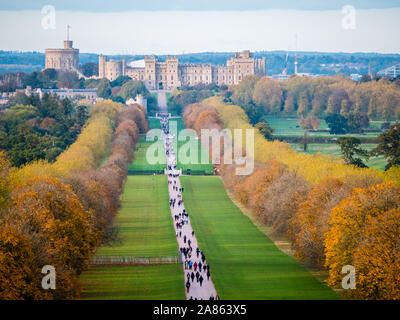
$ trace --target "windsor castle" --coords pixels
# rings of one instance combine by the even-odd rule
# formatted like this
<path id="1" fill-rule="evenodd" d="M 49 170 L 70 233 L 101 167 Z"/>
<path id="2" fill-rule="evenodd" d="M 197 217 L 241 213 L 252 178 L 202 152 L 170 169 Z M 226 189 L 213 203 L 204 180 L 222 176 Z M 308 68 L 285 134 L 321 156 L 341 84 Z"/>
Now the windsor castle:
<path id="1" fill-rule="evenodd" d="M 259 75 L 264 76 L 266 73 L 266 63 L 265 58 L 255 58 L 250 51 L 246 50 L 236 54 L 227 61 L 226 66 L 207 64 L 180 64 L 177 57 L 167 57 L 165 61 L 158 61 L 155 56 L 146 56 L 143 65 L 139 66 L 128 66 L 125 59 L 119 60 L 111 60 L 107 61 L 107 57 L 103 55 L 99 56 L 99 78 L 106 78 L 112 81 L 116 79 L 120 76 L 128 76 L 135 80 L 142 81 L 149 90 L 172 90 L 181 86 L 192 86 L 198 84 L 204 84 L 229 85 L 238 84 L 246 75 Z M 67 71 L 76 71 L 80 74 L 78 70 L 79 62 L 79 50 L 72 47 L 72 41 L 68 39 L 64 44 L 64 49 L 46 49 L 45 69 L 50 68 Z"/>

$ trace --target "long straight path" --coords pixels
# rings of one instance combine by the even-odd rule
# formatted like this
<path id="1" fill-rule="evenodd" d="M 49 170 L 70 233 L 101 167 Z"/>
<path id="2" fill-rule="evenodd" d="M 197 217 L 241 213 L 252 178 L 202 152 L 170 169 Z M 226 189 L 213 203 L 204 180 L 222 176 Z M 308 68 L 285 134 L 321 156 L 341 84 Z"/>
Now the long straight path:
<path id="1" fill-rule="evenodd" d="M 185 255 L 182 251 L 180 252 L 183 263 L 185 291 L 187 299 L 202 300 L 217 299 L 217 293 L 211 277 L 212 269 L 207 263 L 205 255 L 198 246 L 196 237 L 190 222 L 189 213 L 185 211 L 182 194 L 179 176 L 180 172 L 176 168 L 176 157 L 173 148 L 172 139 L 177 137 L 171 137 L 167 131 L 168 121 L 165 117 L 160 119 L 162 127 L 164 131 L 164 145 L 167 161 L 168 186 L 170 199 L 171 216 L 174 222 L 174 227 L 179 248 L 186 249 L 190 251 Z M 191 283 L 189 289 L 187 283 Z M 194 269 L 196 264 L 197 270 Z M 201 271 L 199 268 L 201 265 Z"/>

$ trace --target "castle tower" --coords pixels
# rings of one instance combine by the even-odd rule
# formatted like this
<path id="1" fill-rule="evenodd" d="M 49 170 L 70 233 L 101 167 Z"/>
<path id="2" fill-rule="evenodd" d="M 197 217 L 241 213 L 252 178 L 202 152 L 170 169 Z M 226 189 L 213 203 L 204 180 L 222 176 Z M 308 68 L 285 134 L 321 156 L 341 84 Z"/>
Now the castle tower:
<path id="1" fill-rule="evenodd" d="M 121 62 L 122 62 L 122 76 L 126 75 L 126 60 L 124 57 Z"/>
<path id="2" fill-rule="evenodd" d="M 107 56 L 100 55 L 99 58 L 99 78 L 105 78 L 106 76 L 106 62 Z"/>
<path id="3" fill-rule="evenodd" d="M 70 26 L 67 26 L 67 40 L 64 41 L 64 48 L 56 49 L 45 49 L 45 69 L 53 69 L 65 71 L 74 71 L 78 70 L 79 66 L 79 49 L 73 48 L 73 42 L 69 38 L 69 30 Z"/>

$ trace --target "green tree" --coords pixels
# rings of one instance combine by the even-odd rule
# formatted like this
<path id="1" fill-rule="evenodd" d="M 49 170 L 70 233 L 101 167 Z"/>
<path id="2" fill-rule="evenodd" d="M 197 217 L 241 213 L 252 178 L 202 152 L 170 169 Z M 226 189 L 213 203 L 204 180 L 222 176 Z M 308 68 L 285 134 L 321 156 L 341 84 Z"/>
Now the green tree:
<path id="1" fill-rule="evenodd" d="M 110 98 L 112 93 L 110 84 L 109 80 L 105 79 L 101 79 L 97 87 L 97 93 L 99 97 L 106 99 Z"/>
<path id="2" fill-rule="evenodd" d="M 325 119 L 328 125 L 330 130 L 330 134 L 345 134 L 348 128 L 347 119 L 343 116 L 339 114 L 335 113 L 330 113 L 332 114 L 328 114 L 328 115 Z"/>
<path id="3" fill-rule="evenodd" d="M 96 76 L 98 76 L 98 68 L 99 68 L 97 63 L 89 62 L 87 63 L 86 63 L 81 66 L 81 70 L 83 74 L 87 77 Z"/>
<path id="4" fill-rule="evenodd" d="M 369 157 L 368 151 L 361 148 L 361 143 L 360 139 L 353 137 L 340 137 L 338 141 L 342 154 L 346 163 L 360 167 L 368 167 L 364 163 L 362 159 L 363 157 L 367 161 Z"/>
<path id="5" fill-rule="evenodd" d="M 387 160 L 386 170 L 395 165 L 400 165 L 400 124 L 393 124 L 386 132 L 381 133 L 378 137 L 379 142 L 377 146 L 372 152 L 376 155 L 383 155 Z"/>
<path id="6" fill-rule="evenodd" d="M 120 87 L 124 85 L 127 82 L 132 80 L 132 78 L 128 76 L 119 76 L 119 77 L 110 83 L 111 87 Z"/>
<path id="7" fill-rule="evenodd" d="M 137 94 L 141 94 L 145 96 L 147 96 L 149 93 L 147 89 L 142 81 L 132 80 L 125 82 L 122 86 L 120 91 L 119 94 L 125 101 L 129 99 L 130 98 L 135 98 Z"/>
<path id="8" fill-rule="evenodd" d="M 259 76 L 253 75 L 248 75 L 250 76 L 245 76 L 239 84 L 234 86 L 233 89 L 233 93 L 231 97 L 231 99 L 235 104 L 240 105 L 248 104 L 252 102 L 253 100 L 253 95 L 254 89 L 256 84 L 260 78 Z"/>
<path id="9" fill-rule="evenodd" d="M 254 104 L 250 103 L 249 103 L 241 106 L 241 107 L 245 112 L 248 117 L 251 124 L 254 125 L 259 122 L 263 115 L 264 114 L 261 107 L 255 106 Z"/>
<path id="10" fill-rule="evenodd" d="M 267 122 L 260 122 L 255 125 L 255 126 L 260 132 L 267 140 L 273 140 L 274 138 L 273 134 L 274 130 Z"/>

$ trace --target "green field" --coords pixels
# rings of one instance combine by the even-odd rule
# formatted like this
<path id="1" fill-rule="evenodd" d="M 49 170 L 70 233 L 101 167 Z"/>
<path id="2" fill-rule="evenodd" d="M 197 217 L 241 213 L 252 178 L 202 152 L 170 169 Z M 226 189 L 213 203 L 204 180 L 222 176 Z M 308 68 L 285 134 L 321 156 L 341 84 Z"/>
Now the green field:
<path id="1" fill-rule="evenodd" d="M 275 129 L 274 135 L 279 136 L 295 137 L 304 135 L 304 130 L 300 126 L 298 122 L 300 119 L 292 117 L 284 118 L 267 116 L 263 119 L 268 122 L 269 125 Z M 328 131 L 324 132 L 317 132 L 309 131 L 308 136 L 311 137 L 328 137 L 335 138 L 333 137 L 347 136 L 345 135 L 331 135 Z M 358 137 L 376 137 L 380 134 L 377 132 L 368 132 L 364 134 L 351 134 L 351 136 Z M 378 129 L 382 123 L 382 121 L 370 121 L 370 126 L 374 128 Z M 322 118 L 320 121 L 319 130 L 324 130 L 328 128 L 327 123 Z"/>
<path id="2" fill-rule="evenodd" d="M 162 140 L 154 142 L 152 138 L 149 142 L 146 138 L 150 138 L 149 134 L 141 136 L 139 141 L 136 146 L 135 158 L 130 166 L 128 166 L 128 174 L 144 174 L 163 173 L 163 171 L 166 167 L 166 160 L 163 151 L 164 149 Z M 185 159 L 181 161 L 180 152 L 176 153 L 178 160 L 177 167 L 183 169 L 183 173 L 187 174 L 187 169 L 191 169 L 192 174 L 213 174 L 214 170 L 207 150 L 201 147 L 200 141 L 196 139 L 196 134 L 192 134 L 186 137 L 186 141 L 177 141 L 177 146 L 174 147 L 175 150 L 181 150 L 182 146 L 191 141 L 193 145 L 194 150 L 197 150 L 197 158 L 193 162 L 185 163 Z M 169 121 L 170 130 L 173 135 L 178 134 L 178 138 L 180 132 L 186 128 L 181 118 L 171 119 Z M 147 155 L 149 147 L 154 144 L 156 142 L 155 148 L 161 151 L 160 161 L 154 164 L 150 163 Z M 161 128 L 159 119 L 149 119 L 149 128 L 152 129 L 156 128 L 159 129 Z M 201 163 L 201 154 L 205 152 L 206 163 Z M 176 134 L 171 130 L 174 125 L 176 129 Z M 188 149 L 185 154 L 188 158 L 190 154 Z M 156 157 L 158 157 L 158 153 L 155 153 Z M 154 154 L 151 151 L 150 154 Z"/>
<path id="3" fill-rule="evenodd" d="M 315 154 L 319 152 L 324 154 L 328 154 L 333 156 L 342 158 L 342 154 L 339 145 L 334 143 L 332 144 L 308 144 L 306 153 L 311 154 Z M 374 157 L 365 162 L 367 166 L 376 168 L 382 170 L 384 170 L 386 163 L 386 159 L 382 156 Z M 303 144 L 292 143 L 291 146 L 293 149 L 300 153 L 303 153 Z M 362 144 L 362 148 L 370 151 L 371 150 L 376 147 L 376 144 Z"/>
<path id="4" fill-rule="evenodd" d="M 298 118 L 289 117 L 287 118 L 278 118 L 269 116 L 264 118 L 275 130 L 274 135 L 284 139 L 284 137 L 302 137 L 304 134 L 304 130 L 298 125 Z M 318 152 L 342 158 L 342 156 L 339 145 L 335 143 L 309 143 L 307 153 L 310 154 L 314 154 Z M 351 136 L 361 138 L 373 138 L 378 136 L 379 132 L 368 132 L 364 134 L 338 135 L 330 135 L 329 132 L 317 132 L 309 131 L 308 136 L 309 138 L 316 137 L 330 138 L 347 137 Z M 379 157 L 374 157 L 365 162 L 367 166 L 376 168 L 384 171 L 386 161 L 383 156 Z M 300 143 L 291 143 L 292 148 L 298 152 L 303 153 L 303 145 Z M 383 121 L 370 121 L 370 127 L 378 129 L 382 126 Z M 372 150 L 377 144 L 366 143 L 362 143 L 361 147 L 367 150 Z M 322 119 L 319 128 L 322 130 L 327 129 L 326 121 Z"/>
<path id="5" fill-rule="evenodd" d="M 163 161 L 158 163 L 153 164 L 149 162 L 146 155 L 149 147 L 153 144 L 156 143 L 160 150 L 164 149 L 162 140 L 156 141 L 157 138 L 148 140 L 147 138 L 151 138 L 153 136 L 149 134 L 144 134 L 140 136 L 140 140 L 136 145 L 136 150 L 134 154 L 134 159 L 132 163 L 128 167 L 128 174 L 144 174 L 163 173 L 166 166 L 166 162 L 165 157 L 163 152 L 159 158 Z M 159 119 L 149 118 L 149 130 L 154 129 L 161 129 L 161 125 Z"/>
<path id="6" fill-rule="evenodd" d="M 116 299 L 127 300 L 184 300 L 185 296 L 182 269 L 181 264 L 170 264 L 168 265 L 130 266 L 98 266 L 92 267 L 80 277 L 82 288 L 81 299 L 102 300 L 112 300 Z"/>
<path id="7" fill-rule="evenodd" d="M 104 246 L 99 249 L 96 254 L 102 256 L 129 256 L 146 257 L 169 256 L 177 255 L 178 248 L 169 206 L 169 198 L 167 184 L 167 177 L 164 175 L 140 176 L 128 176 L 124 189 L 122 201 L 122 206 L 115 220 L 115 225 L 119 227 L 120 231 L 119 236 L 122 241 L 111 246 Z"/>
<path id="8" fill-rule="evenodd" d="M 180 153 L 178 152 L 176 153 L 178 162 L 177 167 L 183 169 L 183 173 L 185 174 L 187 169 L 191 169 L 192 172 L 195 172 L 209 174 L 214 174 L 213 166 L 209 157 L 209 151 L 202 147 L 199 139 L 195 139 L 198 137 L 194 132 L 193 134 L 188 134 L 185 141 L 177 141 L 177 146 L 178 147 L 174 146 L 174 150 L 181 150 L 182 146 L 188 143 L 193 143 L 193 149 L 196 150 L 197 148 L 197 156 L 194 160 L 194 162 L 186 163 L 179 157 Z M 176 119 L 169 119 L 169 126 L 171 132 L 172 132 L 171 128 L 177 128 L 178 135 L 182 130 L 186 129 L 185 125 L 181 117 Z M 204 154 L 204 156 L 208 161 L 204 163 L 201 163 L 201 155 Z M 186 150 L 185 156 L 190 157 L 190 151 Z"/>
<path id="9" fill-rule="evenodd" d="M 124 189 L 121 208 L 115 220 L 115 225 L 119 227 L 119 236 L 121 241 L 115 243 L 111 246 L 103 246 L 96 252 L 96 256 L 126 256 L 147 257 L 176 256 L 179 252 L 169 207 L 169 200 L 167 184 L 167 177 L 163 175 L 147 176 L 137 175 L 139 176 L 128 176 Z M 181 263 L 164 265 L 126 266 L 93 266 L 81 275 L 82 299 L 185 299 L 182 267 Z"/>
<path id="10" fill-rule="evenodd" d="M 336 293 L 323 283 L 317 280 L 306 270 L 304 266 L 278 249 L 273 242 L 252 223 L 232 202 L 227 195 L 222 182 L 219 177 L 213 176 L 181 177 L 185 191 L 183 195 L 185 202 L 185 206 L 191 218 L 191 222 L 200 246 L 204 251 L 207 259 L 210 264 L 212 278 L 221 299 L 337 299 Z"/>

